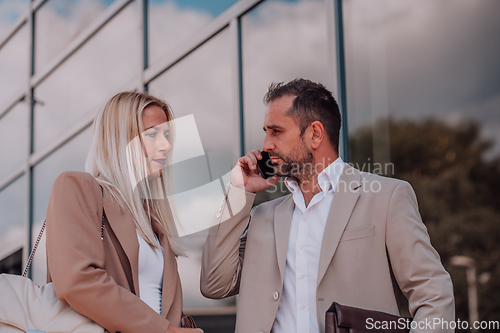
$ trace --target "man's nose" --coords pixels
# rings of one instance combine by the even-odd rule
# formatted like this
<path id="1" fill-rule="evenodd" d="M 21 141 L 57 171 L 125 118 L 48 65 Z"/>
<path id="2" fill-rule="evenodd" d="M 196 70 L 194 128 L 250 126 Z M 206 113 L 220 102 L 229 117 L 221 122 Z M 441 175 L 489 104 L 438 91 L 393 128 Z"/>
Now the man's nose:
<path id="1" fill-rule="evenodd" d="M 272 140 L 271 140 L 267 134 L 266 134 L 263 145 L 262 150 L 267 152 L 271 151 L 275 149 L 275 145 Z"/>

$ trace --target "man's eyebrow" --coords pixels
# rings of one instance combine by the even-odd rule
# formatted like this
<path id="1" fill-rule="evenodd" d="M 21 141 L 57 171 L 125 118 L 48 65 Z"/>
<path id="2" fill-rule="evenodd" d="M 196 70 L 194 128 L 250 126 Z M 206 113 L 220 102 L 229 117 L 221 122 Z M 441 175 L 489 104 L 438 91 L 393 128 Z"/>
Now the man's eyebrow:
<path id="1" fill-rule="evenodd" d="M 267 129 L 282 129 L 282 127 L 277 125 L 269 125 L 269 126 L 264 126 L 263 129 L 264 133 L 266 130 L 266 127 L 268 128 Z"/>

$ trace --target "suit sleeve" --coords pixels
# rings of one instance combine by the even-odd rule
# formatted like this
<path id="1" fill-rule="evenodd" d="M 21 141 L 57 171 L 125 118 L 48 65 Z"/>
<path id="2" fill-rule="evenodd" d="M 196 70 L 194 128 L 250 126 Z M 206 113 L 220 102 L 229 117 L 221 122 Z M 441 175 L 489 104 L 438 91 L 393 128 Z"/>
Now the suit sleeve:
<path id="1" fill-rule="evenodd" d="M 206 298 L 219 299 L 238 294 L 246 242 L 246 229 L 249 223 L 251 207 L 255 198 L 255 194 L 246 192 L 230 185 L 229 184 L 227 193 L 221 206 L 214 219 L 214 226 L 210 228 L 203 252 L 202 260 L 200 286 L 201 292 Z"/>
<path id="2" fill-rule="evenodd" d="M 417 199 L 413 190 L 407 182 L 401 182 L 395 189 L 392 195 L 389 207 L 386 235 L 386 246 L 394 274 L 399 286 L 409 302 L 409 309 L 414 321 L 419 325 L 416 329 L 412 329 L 412 333 L 429 332 L 453 332 L 453 330 L 442 329 L 442 325 L 423 325 L 427 322 L 448 321 L 455 321 L 453 289 L 451 278 L 442 265 L 438 252 L 431 245 L 429 236 L 418 211 Z"/>
<path id="3" fill-rule="evenodd" d="M 118 285 L 104 270 L 105 256 L 105 250 L 101 237 L 101 219 L 103 210 L 100 189 L 88 179 L 76 173 L 67 172 L 60 175 L 54 183 L 51 191 L 47 213 L 47 265 L 57 296 L 61 301 L 65 301 L 78 312 L 94 321 L 111 332 L 132 333 L 140 332 L 165 333 L 169 325 L 169 321 L 157 313 L 130 291 Z"/>

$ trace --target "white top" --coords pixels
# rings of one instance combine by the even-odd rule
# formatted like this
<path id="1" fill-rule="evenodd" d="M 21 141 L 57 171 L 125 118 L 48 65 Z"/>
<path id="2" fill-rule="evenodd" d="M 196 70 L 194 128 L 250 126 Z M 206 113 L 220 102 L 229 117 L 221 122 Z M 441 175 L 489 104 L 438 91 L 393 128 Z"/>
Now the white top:
<path id="1" fill-rule="evenodd" d="M 139 289 L 140 299 L 150 306 L 155 311 L 160 314 L 161 312 L 161 303 L 163 279 L 164 261 L 163 251 L 158 249 L 154 249 L 149 246 L 139 234 L 137 234 L 139 243 L 139 259 L 138 263 Z"/>
<path id="2" fill-rule="evenodd" d="M 318 174 L 318 180 L 321 191 L 314 196 L 306 208 L 303 195 L 296 181 L 288 178 L 284 182 L 291 192 L 295 204 L 292 219 L 287 252 L 282 295 L 273 328 L 273 333 L 302 333 L 319 332 L 316 308 L 316 293 L 320 254 L 324 230 L 335 190 L 344 167 L 344 162 L 339 158 Z"/>

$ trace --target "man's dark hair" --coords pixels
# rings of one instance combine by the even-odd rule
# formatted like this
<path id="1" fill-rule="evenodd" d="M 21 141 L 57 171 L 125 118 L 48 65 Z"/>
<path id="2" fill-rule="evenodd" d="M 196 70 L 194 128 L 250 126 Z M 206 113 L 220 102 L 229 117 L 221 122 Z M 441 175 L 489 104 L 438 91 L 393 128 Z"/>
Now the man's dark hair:
<path id="1" fill-rule="evenodd" d="M 277 83 L 273 83 L 269 86 L 268 91 L 264 97 L 265 106 L 269 103 L 285 96 L 295 96 L 292 106 L 285 114 L 291 116 L 299 127 L 301 131 L 301 137 L 307 128 L 313 121 L 320 121 L 323 125 L 330 142 L 338 154 L 339 150 L 339 139 L 341 123 L 341 118 L 339 108 L 337 102 L 330 91 L 325 88 L 322 84 L 313 82 L 307 79 L 297 78 L 287 83 L 281 82 Z"/>

